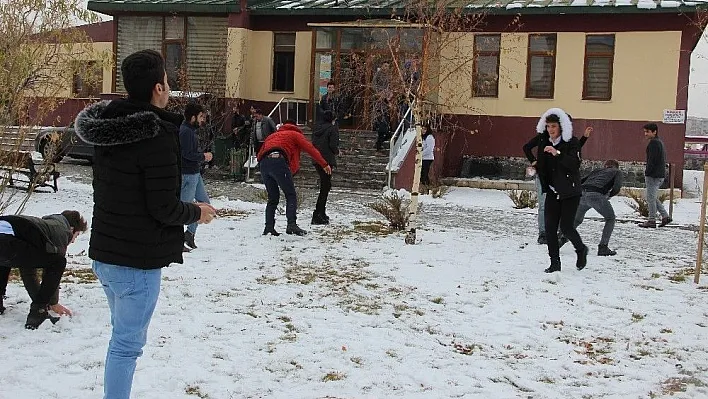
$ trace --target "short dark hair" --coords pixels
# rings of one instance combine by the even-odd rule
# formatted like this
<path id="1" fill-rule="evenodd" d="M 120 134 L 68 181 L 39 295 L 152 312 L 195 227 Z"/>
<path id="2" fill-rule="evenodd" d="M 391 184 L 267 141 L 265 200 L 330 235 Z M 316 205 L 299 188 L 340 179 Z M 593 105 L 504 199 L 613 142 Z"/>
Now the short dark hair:
<path id="1" fill-rule="evenodd" d="M 185 121 L 185 122 L 189 123 L 189 122 L 193 116 L 197 116 L 201 113 L 205 112 L 204 107 L 201 105 L 197 103 L 193 102 L 189 102 L 185 107 L 184 113 Z"/>
<path id="2" fill-rule="evenodd" d="M 612 168 L 619 169 L 619 163 L 617 160 L 611 159 L 606 161 L 605 160 L 604 166 L 608 168 Z"/>
<path id="3" fill-rule="evenodd" d="M 165 65 L 164 60 L 158 52 L 151 50 L 142 50 L 131 54 L 124 59 L 121 65 L 121 74 L 124 86 L 130 98 L 141 101 L 149 102 L 152 97 L 152 91 L 156 84 L 164 83 L 165 79 Z"/>
<path id="4" fill-rule="evenodd" d="M 335 119 L 334 117 L 334 113 L 330 110 L 328 110 L 323 113 L 323 118 L 324 122 L 330 123 Z"/>
<path id="5" fill-rule="evenodd" d="M 556 123 L 560 124 L 560 118 L 558 115 L 554 114 L 550 114 L 545 118 L 546 123 Z"/>
<path id="6" fill-rule="evenodd" d="M 334 80 L 331 80 L 327 82 L 327 86 L 336 86 L 336 84 Z"/>
<path id="7" fill-rule="evenodd" d="M 257 114 L 263 115 L 263 113 L 261 109 L 257 108 L 256 108 L 254 113 Z"/>
<path id="8" fill-rule="evenodd" d="M 87 223 L 85 219 L 81 215 L 78 211 L 72 210 L 65 210 L 60 214 L 66 218 L 69 224 L 73 229 L 74 232 L 83 232 L 87 231 Z"/>
<path id="9" fill-rule="evenodd" d="M 657 133 L 658 133 L 658 127 L 656 123 L 648 123 L 643 126 L 643 130 L 644 129 Z"/>
<path id="10" fill-rule="evenodd" d="M 296 121 L 292 119 L 287 119 L 282 123 L 285 124 L 297 125 Z"/>

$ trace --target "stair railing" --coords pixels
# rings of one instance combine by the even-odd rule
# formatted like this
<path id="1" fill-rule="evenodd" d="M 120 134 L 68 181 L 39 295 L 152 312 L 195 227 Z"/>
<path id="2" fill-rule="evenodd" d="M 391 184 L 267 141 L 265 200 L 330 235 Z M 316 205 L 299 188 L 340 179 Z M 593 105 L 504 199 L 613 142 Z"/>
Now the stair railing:
<path id="1" fill-rule="evenodd" d="M 387 185 L 390 189 L 392 186 L 392 177 L 393 161 L 401 147 L 403 143 L 403 137 L 407 130 L 406 125 L 411 126 L 414 124 L 412 111 L 415 106 L 415 100 L 410 102 L 407 110 L 404 114 L 399 123 L 390 140 L 389 147 L 389 155 L 388 170 Z"/>

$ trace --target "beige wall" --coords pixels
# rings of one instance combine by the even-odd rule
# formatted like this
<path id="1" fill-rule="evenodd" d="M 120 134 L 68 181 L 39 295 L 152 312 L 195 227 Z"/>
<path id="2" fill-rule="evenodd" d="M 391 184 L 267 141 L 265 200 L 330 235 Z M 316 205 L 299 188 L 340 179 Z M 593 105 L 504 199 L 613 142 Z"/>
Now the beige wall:
<path id="1" fill-rule="evenodd" d="M 442 76 L 455 70 L 441 88 L 441 101 L 448 106 L 449 112 L 461 114 L 476 114 L 500 116 L 538 116 L 551 107 L 562 107 L 576 118 L 644 121 L 661 119 L 663 110 L 675 108 L 681 32 L 668 31 L 664 32 L 625 32 L 616 34 L 612 97 L 611 101 L 598 101 L 582 100 L 585 33 L 558 33 L 554 99 L 525 99 L 528 34 L 502 34 L 499 93 L 498 98 L 471 98 L 471 83 L 472 69 L 470 53 L 473 47 L 473 34 L 456 32 L 452 39 L 445 39 L 451 43 L 442 53 Z"/>
<path id="2" fill-rule="evenodd" d="M 240 28 L 229 28 L 227 72 L 227 97 L 272 102 L 277 102 L 283 97 L 293 97 L 301 99 L 308 99 L 310 94 L 310 80 L 312 32 L 296 32 L 294 92 L 271 92 L 273 52 L 273 32 L 267 31 L 251 31 Z"/>

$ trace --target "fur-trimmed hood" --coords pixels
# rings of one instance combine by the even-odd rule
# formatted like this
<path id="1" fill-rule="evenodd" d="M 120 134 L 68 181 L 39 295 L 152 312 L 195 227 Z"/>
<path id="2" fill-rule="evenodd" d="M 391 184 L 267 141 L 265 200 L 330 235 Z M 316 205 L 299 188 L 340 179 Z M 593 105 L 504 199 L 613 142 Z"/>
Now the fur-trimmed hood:
<path id="1" fill-rule="evenodd" d="M 76 134 L 85 142 L 96 146 L 109 146 L 133 143 L 156 137 L 161 132 L 161 127 L 167 124 L 174 126 L 175 133 L 183 118 L 179 115 L 169 112 L 146 103 L 141 103 L 128 100 L 115 100 L 111 101 L 103 101 L 90 105 L 78 114 L 75 123 Z"/>
<path id="2" fill-rule="evenodd" d="M 562 136 L 563 141 L 567 142 L 570 141 L 573 136 L 573 128 L 571 119 L 565 111 L 559 108 L 552 108 L 548 110 L 541 116 L 537 125 L 537 133 L 541 134 L 546 131 L 546 118 L 550 115 L 556 115 L 559 117 Z"/>

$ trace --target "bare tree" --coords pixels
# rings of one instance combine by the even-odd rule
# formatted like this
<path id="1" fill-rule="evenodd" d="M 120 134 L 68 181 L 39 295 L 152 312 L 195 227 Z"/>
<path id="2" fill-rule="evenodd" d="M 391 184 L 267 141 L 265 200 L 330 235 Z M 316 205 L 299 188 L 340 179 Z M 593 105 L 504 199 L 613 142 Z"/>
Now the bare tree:
<path id="1" fill-rule="evenodd" d="M 98 22 L 98 17 L 84 8 L 81 0 L 0 0 L 0 144 L 5 155 L 0 161 L 3 166 L 12 168 L 23 165 L 12 165 L 11 159 L 16 159 L 33 127 L 38 125 L 58 107 L 71 93 L 72 81 L 81 61 L 99 58 L 101 63 L 111 62 L 106 54 L 95 54 L 91 41 L 85 32 L 75 27 L 78 22 Z M 20 214 L 34 188 L 34 184 L 30 184 L 27 193 L 16 198 L 18 191 L 8 189 L 8 177 L 0 180 L 0 212 L 5 212 L 12 203 L 20 202 L 16 212 Z M 42 172 L 36 179 L 47 178 Z"/>

